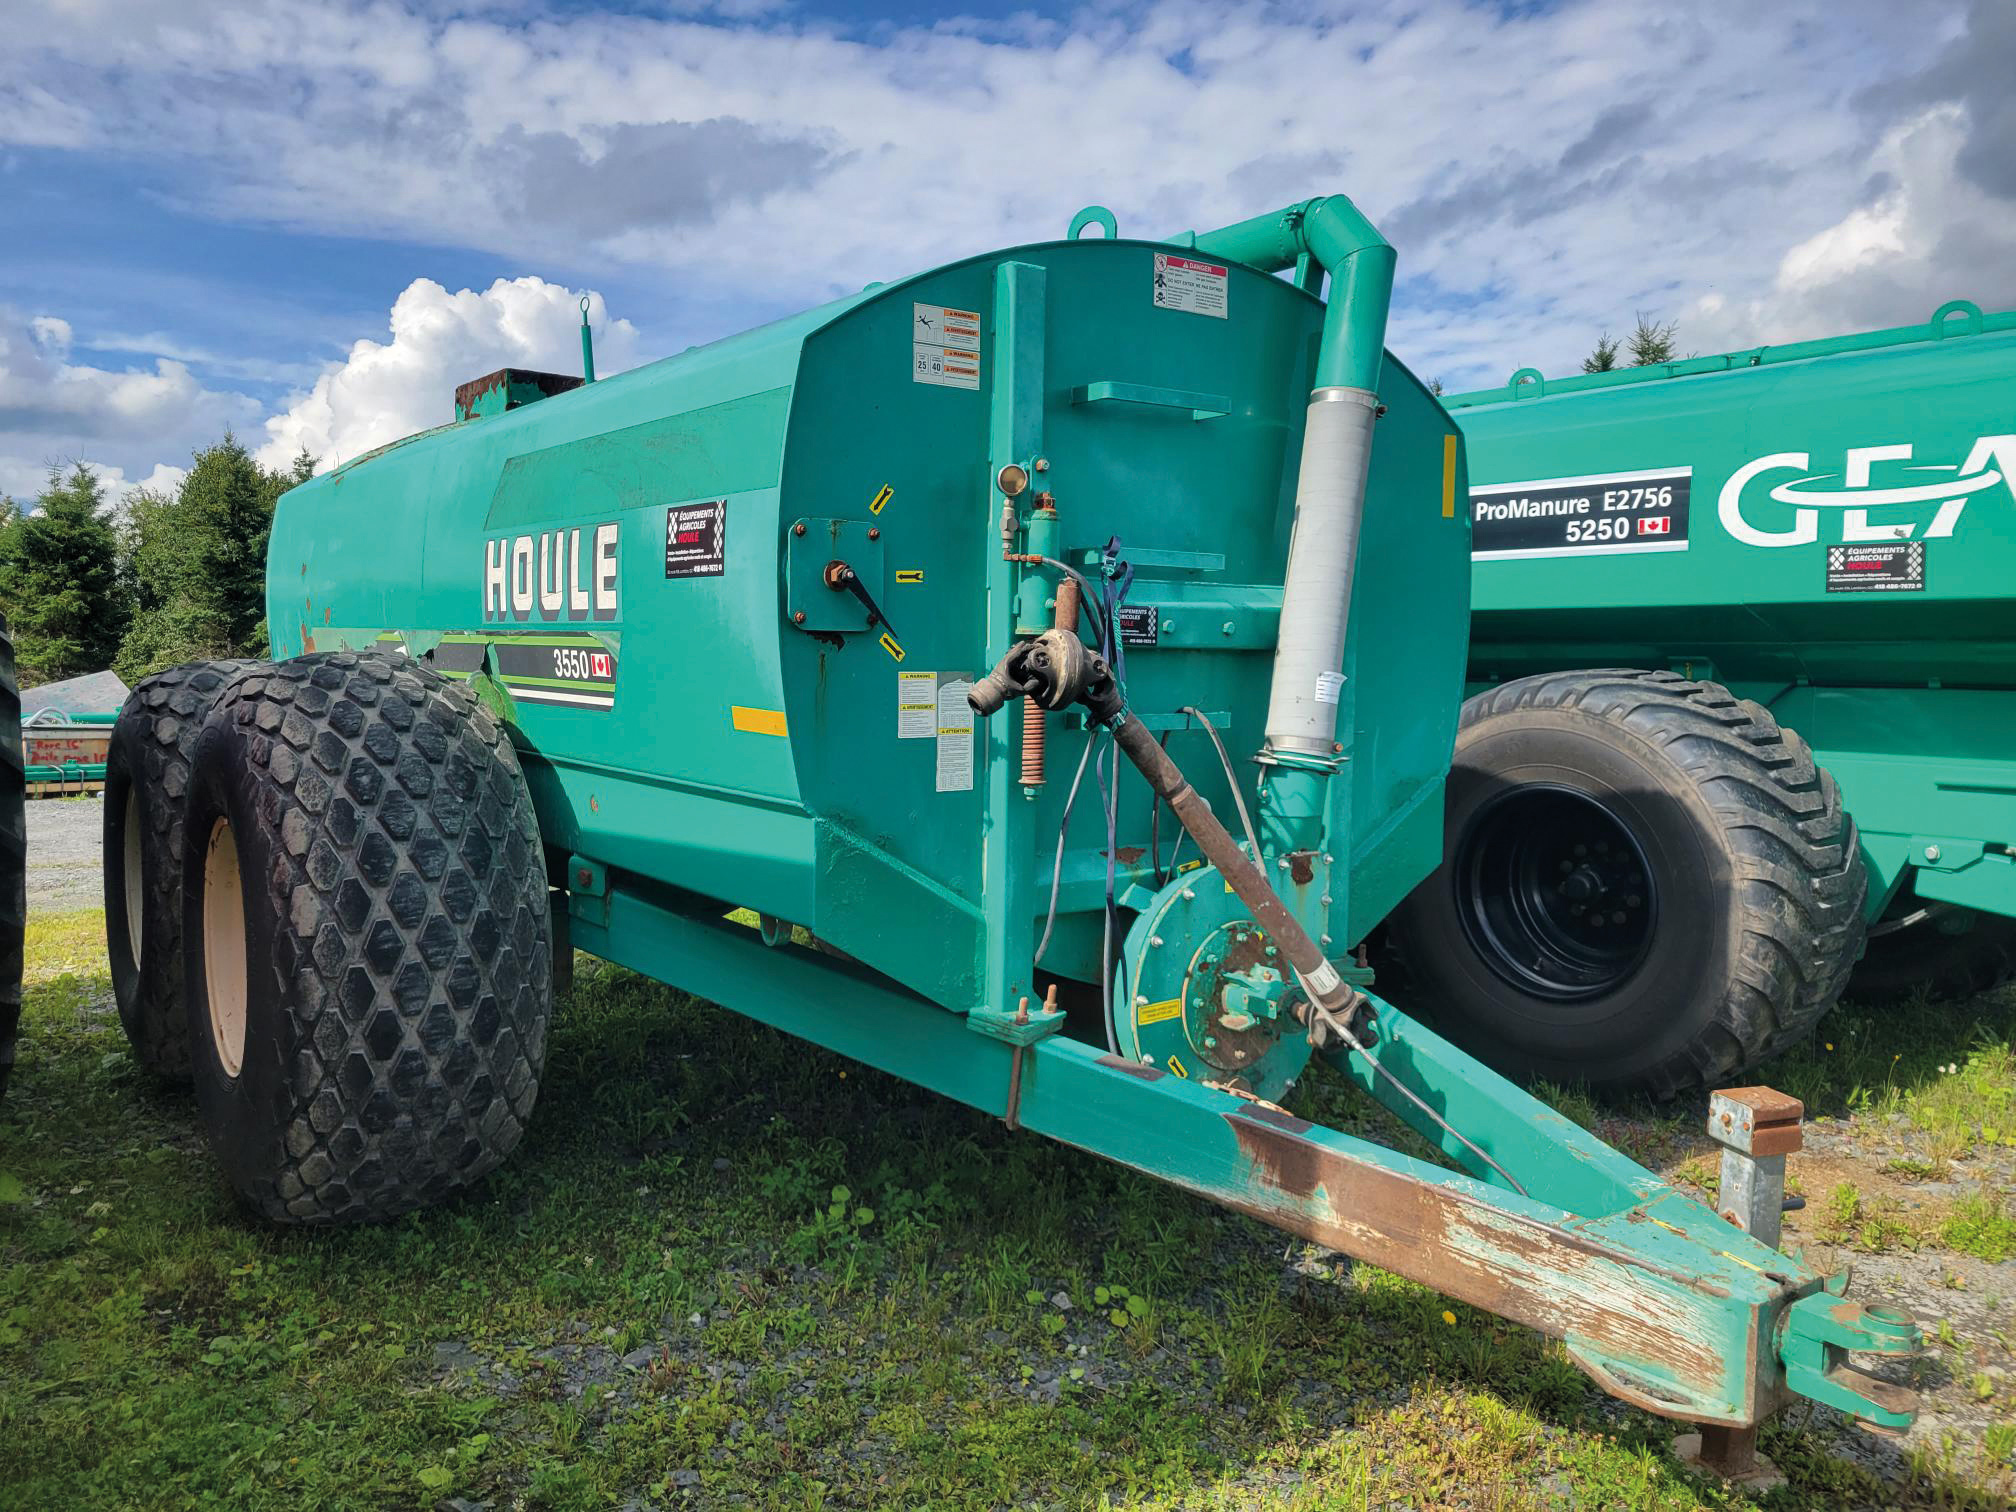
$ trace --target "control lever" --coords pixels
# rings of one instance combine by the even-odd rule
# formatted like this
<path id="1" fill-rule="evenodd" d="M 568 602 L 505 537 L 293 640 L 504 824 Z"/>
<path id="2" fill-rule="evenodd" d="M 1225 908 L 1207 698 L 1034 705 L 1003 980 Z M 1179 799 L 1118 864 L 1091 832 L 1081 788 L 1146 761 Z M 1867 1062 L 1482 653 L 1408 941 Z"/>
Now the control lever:
<path id="1" fill-rule="evenodd" d="M 827 587 L 837 592 L 848 592 L 858 600 L 866 611 L 870 628 L 880 624 L 893 636 L 894 630 L 885 613 L 875 601 L 854 569 L 843 560 L 835 559 L 825 566 L 823 577 Z"/>

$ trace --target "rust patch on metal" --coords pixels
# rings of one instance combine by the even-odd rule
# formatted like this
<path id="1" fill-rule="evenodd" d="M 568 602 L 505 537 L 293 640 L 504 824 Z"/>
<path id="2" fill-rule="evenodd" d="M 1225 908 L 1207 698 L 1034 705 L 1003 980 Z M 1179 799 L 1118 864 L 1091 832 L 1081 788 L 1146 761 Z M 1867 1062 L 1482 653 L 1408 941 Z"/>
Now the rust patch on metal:
<path id="1" fill-rule="evenodd" d="M 1100 1056 L 1097 1064 L 1147 1082 L 1159 1081 L 1167 1074 L 1157 1067 L 1110 1054 Z"/>
<path id="2" fill-rule="evenodd" d="M 1310 1121 L 1297 1117 L 1276 1106 L 1255 1099 L 1244 1111 L 1247 1117 L 1260 1120 L 1295 1135 L 1302 1135 L 1315 1126 Z"/>
<path id="3" fill-rule="evenodd" d="M 458 385 L 453 396 L 458 410 L 465 412 L 472 410 L 479 399 L 491 391 L 505 387 L 509 383 L 510 371 L 507 367 Z"/>
<path id="4" fill-rule="evenodd" d="M 1122 865 L 1134 865 L 1145 853 L 1145 847 L 1137 846 L 1120 846 L 1114 852 L 1114 859 Z"/>
<path id="5" fill-rule="evenodd" d="M 1224 1114 L 1254 1172 L 1248 1198 L 1231 1203 L 1240 1211 L 1549 1334 L 1581 1340 L 1585 1348 L 1614 1362 L 1642 1362 L 1688 1394 L 1658 1401 L 1655 1409 L 1675 1416 L 1717 1415 L 1729 1391 L 1719 1350 L 1704 1342 L 1703 1309 L 1723 1288 L 1637 1260 L 1573 1229 L 1509 1214 L 1458 1190 L 1341 1155 L 1261 1109 L 1243 1107 Z"/>
<path id="6" fill-rule="evenodd" d="M 1315 852 L 1307 850 L 1298 850 L 1288 855 L 1290 875 L 1296 886 L 1306 886 L 1313 880 L 1315 867 Z"/>
<path id="7" fill-rule="evenodd" d="M 569 391 L 582 386 L 583 380 L 577 376 L 506 367 L 459 385 L 454 392 L 458 415 L 470 415 L 478 401 L 489 393 L 501 389 L 506 392 L 506 408 L 517 408 L 523 403 Z M 538 391 L 523 399 L 512 401 L 509 391 L 514 386 Z"/>

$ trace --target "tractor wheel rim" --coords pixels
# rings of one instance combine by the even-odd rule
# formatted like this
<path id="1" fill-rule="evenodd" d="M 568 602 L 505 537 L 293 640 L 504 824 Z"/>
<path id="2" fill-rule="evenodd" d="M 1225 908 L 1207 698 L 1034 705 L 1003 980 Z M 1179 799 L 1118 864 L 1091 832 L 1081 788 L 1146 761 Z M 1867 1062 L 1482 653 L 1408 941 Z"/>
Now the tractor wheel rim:
<path id="1" fill-rule="evenodd" d="M 144 906 L 144 889 L 142 873 L 142 828 L 136 792 L 129 789 L 124 810 L 122 844 L 122 893 L 127 941 L 133 966 L 138 969 L 141 961 Z"/>
<path id="2" fill-rule="evenodd" d="M 1457 913 L 1468 941 L 1495 974 L 1528 996 L 1564 1003 L 1588 1000 L 1617 989 L 1643 965 L 1656 932 L 1660 902 L 1653 872 L 1634 833 L 1610 805 L 1596 796 L 1558 784 L 1520 784 L 1486 803 L 1469 824 L 1455 867 Z"/>
<path id="3" fill-rule="evenodd" d="M 212 826 L 204 868 L 202 917 L 205 995 L 213 1045 L 223 1072 L 235 1081 L 243 1064 L 247 1018 L 247 961 L 245 915 L 238 854 L 229 822 L 220 816 Z"/>

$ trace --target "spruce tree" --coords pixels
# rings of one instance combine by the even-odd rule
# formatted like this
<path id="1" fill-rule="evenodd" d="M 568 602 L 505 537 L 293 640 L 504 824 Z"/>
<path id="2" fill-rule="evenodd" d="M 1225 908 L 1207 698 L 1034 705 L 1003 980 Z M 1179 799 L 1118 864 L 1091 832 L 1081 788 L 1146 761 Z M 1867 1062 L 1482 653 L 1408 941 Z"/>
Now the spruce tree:
<path id="1" fill-rule="evenodd" d="M 1617 366 L 1619 345 L 1606 331 L 1600 336 L 1593 352 L 1583 360 L 1582 369 L 1583 373 L 1595 373 L 1613 371 Z"/>
<path id="2" fill-rule="evenodd" d="M 118 544 L 99 479 L 80 464 L 67 473 L 52 468 L 48 484 L 29 513 L 16 512 L 0 526 L 0 606 L 14 634 L 21 682 L 25 686 L 95 672 L 111 666 L 132 611 L 119 561 Z"/>
<path id="3" fill-rule="evenodd" d="M 1674 322 L 1649 321 L 1642 313 L 1637 316 L 1636 326 L 1627 343 L 1632 366 L 1644 366 L 1662 364 L 1676 360 L 1675 338 L 1677 326 Z"/>
<path id="4" fill-rule="evenodd" d="M 184 661 L 238 656 L 264 656 L 269 651 L 265 617 L 265 560 L 274 506 L 282 493 L 313 475 L 314 459 L 304 451 L 284 473 L 264 470 L 236 438 L 227 433 L 222 441 L 195 454 L 193 467 L 172 495 L 138 490 L 130 502 L 127 544 L 138 611 L 118 657 L 117 668 L 128 683 Z"/>

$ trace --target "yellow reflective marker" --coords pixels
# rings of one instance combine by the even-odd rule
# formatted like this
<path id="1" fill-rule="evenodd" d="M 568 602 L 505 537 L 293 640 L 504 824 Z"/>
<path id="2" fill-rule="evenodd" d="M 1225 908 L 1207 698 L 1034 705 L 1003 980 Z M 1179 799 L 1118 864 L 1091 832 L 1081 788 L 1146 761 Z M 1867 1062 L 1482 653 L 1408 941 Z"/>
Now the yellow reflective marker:
<path id="1" fill-rule="evenodd" d="M 1180 1017 L 1184 1001 L 1179 997 L 1142 1005 L 1137 1010 L 1136 1021 L 1138 1025 L 1149 1025 Z"/>
<path id="2" fill-rule="evenodd" d="M 737 706 L 731 706 L 731 718 L 733 726 L 738 731 L 783 737 L 789 736 L 784 711 Z"/>
<path id="3" fill-rule="evenodd" d="M 904 660 L 905 654 L 904 650 L 891 634 L 886 632 L 881 635 L 879 643 L 892 659 L 899 663 Z"/>
<path id="4" fill-rule="evenodd" d="M 891 485 L 884 484 L 871 501 L 869 507 L 871 514 L 879 515 L 893 496 L 893 489 Z"/>
<path id="5" fill-rule="evenodd" d="M 925 580 L 923 569 L 896 570 L 894 576 L 897 584 L 922 584 Z"/>
<path id="6" fill-rule="evenodd" d="M 1455 496 L 1456 464 L 1458 452 L 1458 435 L 1453 432 L 1445 435 L 1443 450 L 1442 512 L 1443 518 L 1455 518 Z"/>

